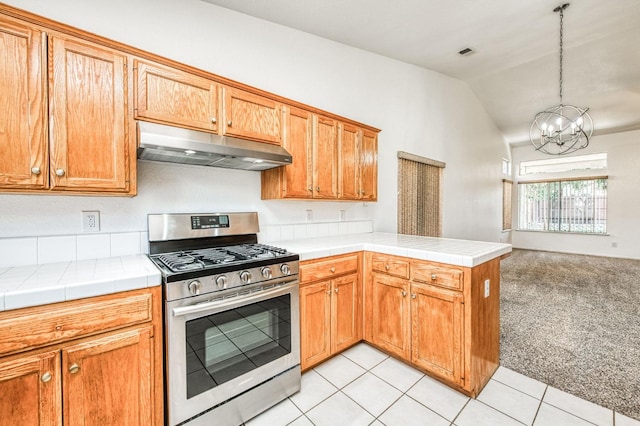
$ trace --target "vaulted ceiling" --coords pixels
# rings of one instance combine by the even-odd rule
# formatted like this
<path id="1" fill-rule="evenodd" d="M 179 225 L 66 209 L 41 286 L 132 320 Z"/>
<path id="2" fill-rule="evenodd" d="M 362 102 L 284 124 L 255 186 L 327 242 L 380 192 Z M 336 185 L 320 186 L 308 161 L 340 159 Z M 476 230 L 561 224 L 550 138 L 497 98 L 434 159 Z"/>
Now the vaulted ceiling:
<path id="1" fill-rule="evenodd" d="M 210 3 L 445 74 L 468 82 L 509 143 L 518 144 L 527 141 L 531 122 L 536 112 L 559 103 L 559 14 L 552 11 L 562 0 L 454 0 L 450 1 L 420 0 L 391 1 L 387 0 L 203 0 Z M 640 128 L 640 0 L 573 0 L 564 17 L 564 103 L 590 108 L 596 135 Z M 457 51 L 469 47 L 475 52 L 462 57 Z"/>

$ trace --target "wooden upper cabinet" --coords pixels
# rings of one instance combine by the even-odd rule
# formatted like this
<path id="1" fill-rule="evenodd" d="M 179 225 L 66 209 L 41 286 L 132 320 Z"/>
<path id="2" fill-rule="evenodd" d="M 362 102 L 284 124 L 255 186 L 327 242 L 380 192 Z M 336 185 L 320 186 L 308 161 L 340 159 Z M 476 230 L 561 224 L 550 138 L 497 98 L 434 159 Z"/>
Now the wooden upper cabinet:
<path id="1" fill-rule="evenodd" d="M 43 189 L 48 187 L 48 163 L 46 131 L 46 56 L 43 50 L 46 45 L 46 37 L 40 31 L 7 17 L 0 16 L 0 179 L 0 188 L 13 189 L 29 188 L 34 189 Z"/>
<path id="2" fill-rule="evenodd" d="M 8 425 L 29 425 L 52 426 L 62 425 L 62 407 L 60 401 L 61 378 L 60 369 L 60 351 L 51 351 L 45 353 L 33 355 L 25 355 L 8 361 L 0 362 L 0 395 L 2 395 L 0 406 L 0 423 Z"/>
<path id="3" fill-rule="evenodd" d="M 378 168 L 377 153 L 377 134 L 363 129 L 359 147 L 360 190 L 359 199 L 367 201 L 377 201 L 377 172 Z"/>
<path id="4" fill-rule="evenodd" d="M 313 198 L 333 199 L 337 198 L 337 174 L 336 165 L 337 133 L 337 122 L 332 119 L 315 115 L 314 120 L 313 151 Z"/>
<path id="5" fill-rule="evenodd" d="M 337 165 L 338 171 L 338 198 L 343 199 L 356 199 L 360 198 L 359 177 L 359 154 L 358 150 L 360 130 L 357 127 L 343 123 L 339 123 L 338 128 L 338 150 L 337 148 L 338 161 Z"/>
<path id="6" fill-rule="evenodd" d="M 286 125 L 286 136 L 283 143 L 283 147 L 292 155 L 294 164 L 273 170 L 277 172 L 281 170 L 284 174 L 284 185 L 283 189 L 285 198 L 306 198 L 313 194 L 312 188 L 313 168 L 312 153 L 313 155 L 312 138 L 313 120 L 311 112 L 292 107 L 286 107 L 285 121 Z"/>
<path id="7" fill-rule="evenodd" d="M 115 51 L 86 42 L 60 36 L 54 36 L 49 39 L 50 101 L 50 153 L 51 159 L 50 180 L 53 189 L 82 191 L 127 192 L 130 187 L 130 164 L 135 161 L 130 150 L 127 107 L 127 57 Z"/>
<path id="8" fill-rule="evenodd" d="M 216 132 L 218 128 L 218 84 L 213 81 L 188 73 L 143 61 L 136 60 L 134 64 L 135 101 L 136 99 L 135 118 L 145 120 Z"/>
<path id="9" fill-rule="evenodd" d="M 152 397 L 153 387 L 153 378 L 152 327 L 146 327 L 99 338 L 62 349 L 63 393 L 63 401 L 65 425 L 149 425 L 154 424 Z"/>
<path id="10" fill-rule="evenodd" d="M 282 141 L 282 104 L 267 98 L 245 91 L 229 87 L 223 87 L 223 114 L 224 118 L 222 124 L 223 134 L 280 145 Z"/>

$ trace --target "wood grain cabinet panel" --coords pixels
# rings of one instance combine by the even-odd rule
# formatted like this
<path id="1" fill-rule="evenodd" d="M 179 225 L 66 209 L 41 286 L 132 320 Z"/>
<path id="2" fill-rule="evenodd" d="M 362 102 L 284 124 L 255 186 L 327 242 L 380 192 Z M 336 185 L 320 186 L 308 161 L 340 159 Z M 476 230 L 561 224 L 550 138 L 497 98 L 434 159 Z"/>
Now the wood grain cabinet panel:
<path id="1" fill-rule="evenodd" d="M 363 129 L 359 147 L 359 163 L 360 185 L 360 190 L 359 199 L 366 201 L 377 201 L 377 173 L 378 169 L 377 162 L 377 134 Z"/>
<path id="2" fill-rule="evenodd" d="M 123 54 L 88 43 L 56 35 L 49 40 L 50 62 L 50 128 L 51 171 L 50 176 L 52 188 L 57 189 L 81 191 L 129 191 L 129 146 L 127 142 L 128 127 L 126 90 L 127 86 L 127 57 Z"/>
<path id="3" fill-rule="evenodd" d="M 26 355 L 7 361 L 0 360 L 0 423 L 8 425 L 29 425 L 52 426 L 62 425 L 62 419 L 60 359 L 60 351 L 51 351 L 45 353 L 30 355 Z"/>
<path id="4" fill-rule="evenodd" d="M 329 199 L 333 199 L 337 198 L 337 167 L 336 160 L 337 138 L 337 121 L 332 119 L 315 115 L 314 120 L 313 159 L 313 198 Z"/>
<path id="5" fill-rule="evenodd" d="M 223 109 L 224 119 L 222 125 L 224 135 L 234 136 L 249 139 L 280 145 L 282 141 L 282 104 L 271 99 L 238 89 L 229 87 L 223 87 Z"/>
<path id="6" fill-rule="evenodd" d="M 413 262 L 411 270 L 412 280 L 415 281 L 457 290 L 462 290 L 463 284 L 463 271 L 457 268 L 440 266 L 427 263 Z"/>
<path id="7" fill-rule="evenodd" d="M 411 284 L 411 361 L 416 365 L 451 382 L 461 385 L 463 368 L 462 362 L 463 298 L 462 293 L 425 285 Z"/>
<path id="8" fill-rule="evenodd" d="M 43 50 L 46 45 L 46 37 L 44 33 L 20 22 L 0 15 L 0 17 L 0 188 L 10 189 L 44 189 L 48 187 L 48 164 L 46 131 L 46 56 Z"/>
<path id="9" fill-rule="evenodd" d="M 151 327 L 146 327 L 99 338 L 65 348 L 62 352 L 63 390 L 64 419 L 66 425 L 151 425 L 154 417 L 152 400 L 153 384 L 152 341 L 153 331 Z"/>
<path id="10" fill-rule="evenodd" d="M 343 199 L 356 199 L 360 198 L 360 180 L 359 165 L 360 161 L 359 156 L 359 147 L 360 131 L 357 127 L 343 123 L 339 123 L 338 128 L 338 147 L 337 151 L 338 159 L 338 198 Z"/>
<path id="11" fill-rule="evenodd" d="M 325 258 L 318 261 L 302 261 L 300 268 L 301 366 L 303 371 L 338 353 L 362 340 L 362 302 L 361 279 L 359 267 L 361 257 L 358 253 Z"/>
<path id="12" fill-rule="evenodd" d="M 214 81 L 174 69 L 143 61 L 135 60 L 134 65 L 135 100 L 136 98 L 135 118 L 214 132 L 218 130 L 218 84 Z"/>
<path id="13" fill-rule="evenodd" d="M 371 289 L 372 293 L 372 302 L 370 319 L 371 321 L 372 343 L 393 354 L 404 359 L 410 359 L 410 337 L 411 329 L 410 320 L 409 285 L 407 281 L 402 279 L 373 272 Z"/>

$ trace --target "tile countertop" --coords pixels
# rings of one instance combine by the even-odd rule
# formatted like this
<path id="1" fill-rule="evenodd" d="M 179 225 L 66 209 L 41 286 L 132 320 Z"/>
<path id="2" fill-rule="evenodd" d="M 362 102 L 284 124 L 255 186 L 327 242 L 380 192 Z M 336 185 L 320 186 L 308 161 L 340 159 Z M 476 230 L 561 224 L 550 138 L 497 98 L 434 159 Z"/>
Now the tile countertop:
<path id="1" fill-rule="evenodd" d="M 0 268 L 0 311 L 72 300 L 161 285 L 161 274 L 145 254 L 125 256 L 25 266 Z"/>
<path id="2" fill-rule="evenodd" d="M 460 266 L 473 267 L 495 258 L 511 252 L 512 248 L 511 244 L 415 236 L 389 233 L 368 233 L 288 241 L 279 241 L 273 245 L 279 246 L 300 255 L 300 260 L 307 260 L 364 250 L 437 262 Z"/>

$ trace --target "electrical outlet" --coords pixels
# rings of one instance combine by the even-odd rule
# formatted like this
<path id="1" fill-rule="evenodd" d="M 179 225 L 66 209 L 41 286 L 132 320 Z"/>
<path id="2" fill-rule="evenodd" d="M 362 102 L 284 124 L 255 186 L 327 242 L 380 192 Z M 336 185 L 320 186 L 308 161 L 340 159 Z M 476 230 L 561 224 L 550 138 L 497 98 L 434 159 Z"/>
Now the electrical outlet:
<path id="1" fill-rule="evenodd" d="M 487 278 L 484 282 L 484 296 L 485 298 L 489 297 L 490 293 L 490 280 L 488 279 Z"/>
<path id="2" fill-rule="evenodd" d="M 616 242 L 612 242 L 611 245 L 612 248 L 616 248 L 618 247 L 618 243 Z"/>
<path id="3" fill-rule="evenodd" d="M 311 210 L 306 210 L 306 221 L 307 223 L 311 223 L 313 220 L 313 211 Z"/>
<path id="4" fill-rule="evenodd" d="M 82 211 L 82 224 L 83 232 L 98 232 L 100 229 L 100 211 Z"/>
<path id="5" fill-rule="evenodd" d="M 345 221 L 346 219 L 346 211 L 344 210 L 340 210 L 340 214 L 339 215 L 340 221 Z"/>

